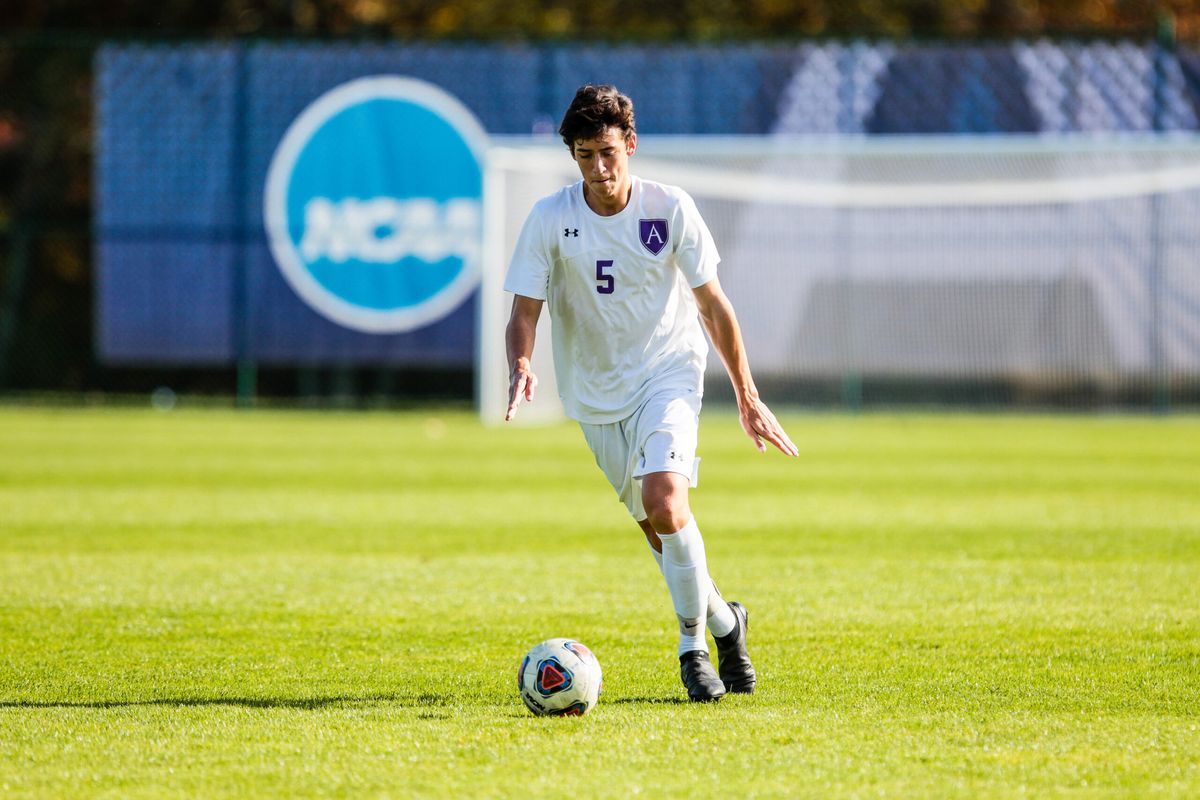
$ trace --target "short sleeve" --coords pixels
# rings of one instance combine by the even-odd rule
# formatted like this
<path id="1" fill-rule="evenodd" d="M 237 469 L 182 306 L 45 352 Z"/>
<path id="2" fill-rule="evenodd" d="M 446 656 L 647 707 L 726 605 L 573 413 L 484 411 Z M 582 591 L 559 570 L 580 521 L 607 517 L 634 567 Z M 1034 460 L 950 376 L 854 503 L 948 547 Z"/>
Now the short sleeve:
<path id="1" fill-rule="evenodd" d="M 696 288 L 716 278 L 720 257 L 711 234 L 691 197 L 685 192 L 681 192 L 678 207 L 678 222 L 679 237 L 675 252 L 676 263 L 687 281 L 690 288 Z"/>
<path id="2" fill-rule="evenodd" d="M 507 273 L 504 285 L 505 291 L 539 300 L 546 300 L 548 295 L 548 283 L 552 261 L 544 234 L 544 220 L 543 203 L 539 202 L 532 209 L 524 224 L 516 245 Z"/>

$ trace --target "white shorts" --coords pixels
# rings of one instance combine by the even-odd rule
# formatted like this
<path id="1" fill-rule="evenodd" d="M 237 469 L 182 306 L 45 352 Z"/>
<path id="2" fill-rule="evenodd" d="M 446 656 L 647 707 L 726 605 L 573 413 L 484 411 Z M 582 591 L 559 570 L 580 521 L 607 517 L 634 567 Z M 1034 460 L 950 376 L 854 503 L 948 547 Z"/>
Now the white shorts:
<path id="1" fill-rule="evenodd" d="M 651 395 L 627 420 L 605 424 L 579 423 L 585 438 L 599 466 L 635 520 L 647 519 L 641 497 L 641 477 L 656 472 L 673 472 L 686 476 L 694 488 L 697 484 L 700 459 L 696 455 L 698 420 L 702 400 L 696 391 L 688 389 L 666 389 Z"/>

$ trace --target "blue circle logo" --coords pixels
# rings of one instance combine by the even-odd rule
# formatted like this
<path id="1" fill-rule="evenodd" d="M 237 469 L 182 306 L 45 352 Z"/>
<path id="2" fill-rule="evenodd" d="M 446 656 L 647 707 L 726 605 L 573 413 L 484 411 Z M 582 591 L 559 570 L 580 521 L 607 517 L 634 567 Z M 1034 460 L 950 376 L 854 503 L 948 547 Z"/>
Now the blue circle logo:
<path id="1" fill-rule="evenodd" d="M 265 224 L 272 253 L 284 277 L 302 299 L 322 315 L 343 326 L 370 333 L 392 333 L 413 330 L 445 317 L 465 299 L 478 283 L 482 230 L 482 159 L 487 136 L 471 112 L 450 95 L 425 81 L 378 75 L 352 81 L 323 94 L 299 115 L 282 138 L 268 170 L 264 208 Z"/>

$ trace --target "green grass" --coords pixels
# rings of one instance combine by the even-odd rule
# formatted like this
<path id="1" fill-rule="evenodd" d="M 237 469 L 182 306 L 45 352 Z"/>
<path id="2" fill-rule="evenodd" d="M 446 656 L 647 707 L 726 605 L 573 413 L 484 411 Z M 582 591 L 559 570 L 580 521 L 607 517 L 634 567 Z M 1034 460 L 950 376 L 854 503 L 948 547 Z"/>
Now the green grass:
<path id="1" fill-rule="evenodd" d="M 704 707 L 681 702 L 670 600 L 641 536 L 607 487 L 575 427 L 482 429 L 466 414 L 0 409 L 0 797 L 508 796 L 1193 797 L 1200 795 L 1200 420 L 1192 418 L 941 416 L 791 416 L 785 420 L 802 458 L 757 454 L 730 415 L 708 411 L 701 431 L 702 481 L 692 503 L 706 538 L 711 569 L 726 595 L 748 604 L 760 692 Z M 605 667 L 605 691 L 598 709 L 583 719 L 537 719 L 527 714 L 514 692 L 515 667 L 526 648 L 555 634 L 589 643 Z"/>

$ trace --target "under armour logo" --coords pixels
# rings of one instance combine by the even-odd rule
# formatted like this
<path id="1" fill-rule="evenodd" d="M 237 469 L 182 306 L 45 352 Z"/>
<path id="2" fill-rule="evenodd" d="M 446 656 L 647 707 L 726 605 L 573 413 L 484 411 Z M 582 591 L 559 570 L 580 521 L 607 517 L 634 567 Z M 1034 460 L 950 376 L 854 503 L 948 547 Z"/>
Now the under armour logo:
<path id="1" fill-rule="evenodd" d="M 564 228 L 564 237 L 578 237 L 579 233 L 579 228 Z"/>

